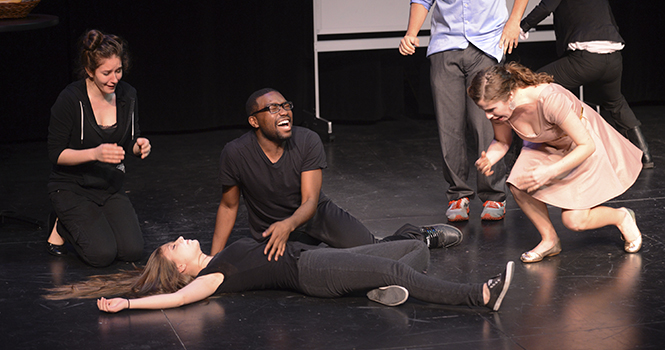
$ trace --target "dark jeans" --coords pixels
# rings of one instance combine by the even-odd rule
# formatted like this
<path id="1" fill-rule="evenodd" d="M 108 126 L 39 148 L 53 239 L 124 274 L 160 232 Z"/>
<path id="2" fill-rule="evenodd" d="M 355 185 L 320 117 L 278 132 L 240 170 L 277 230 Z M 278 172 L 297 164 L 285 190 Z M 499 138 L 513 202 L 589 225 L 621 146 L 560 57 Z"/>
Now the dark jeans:
<path id="1" fill-rule="evenodd" d="M 567 51 L 565 56 L 543 67 L 539 71 L 553 75 L 555 82 L 574 92 L 582 85 L 588 84 L 598 88 L 600 101 L 591 101 L 598 103 L 610 113 L 616 125 L 617 130 L 625 135 L 625 131 L 641 125 L 621 92 L 622 66 L 622 56 L 620 50 L 610 54 L 596 54 L 583 50 Z"/>
<path id="2" fill-rule="evenodd" d="M 493 166 L 494 174 L 488 177 L 478 172 L 467 156 L 467 143 L 475 141 L 474 149 L 477 153 L 473 160 L 480 158 L 481 152 L 487 150 L 494 137 L 493 127 L 483 111 L 467 96 L 466 89 L 477 72 L 498 63 L 494 59 L 470 44 L 465 50 L 453 50 L 436 53 L 429 56 L 430 64 L 430 80 L 443 158 L 443 175 L 449 187 L 446 193 L 449 201 L 465 197 L 474 198 L 474 191 L 467 183 L 469 176 L 469 167 L 476 171 L 477 194 L 480 200 L 504 201 L 506 197 L 505 174 L 506 170 L 502 159 Z M 467 126 L 473 133 L 471 138 L 467 139 Z"/>
<path id="3" fill-rule="evenodd" d="M 51 201 L 58 218 L 57 231 L 66 241 L 72 244 L 79 255 L 84 261 L 93 266 L 98 267 L 108 266 L 116 259 L 124 261 L 135 261 L 141 258 L 143 251 L 144 241 L 133 206 L 126 195 L 118 193 L 113 195 L 101 206 L 85 197 L 69 191 L 60 190 L 50 194 Z"/>
<path id="4" fill-rule="evenodd" d="M 477 306 L 484 305 L 482 292 L 483 284 L 466 284 L 449 282 L 432 277 L 422 273 L 427 267 L 429 262 L 429 250 L 423 242 L 412 240 L 404 240 L 344 249 L 336 249 L 326 248 L 302 252 L 298 262 L 299 279 L 302 293 L 318 297 L 336 297 L 359 291 L 364 291 L 388 285 L 399 285 L 405 287 L 412 297 L 427 302 L 450 305 L 462 305 Z"/>
<path id="5" fill-rule="evenodd" d="M 330 200 L 319 203 L 315 216 L 307 223 L 292 233 L 289 239 L 303 242 L 304 243 L 316 245 L 322 242 L 332 247 L 339 248 L 347 248 L 376 243 L 395 240 L 413 239 L 424 241 L 424 237 L 420 232 L 420 228 L 413 225 L 407 224 L 398 229 L 394 234 L 383 239 L 378 239 L 356 218 Z"/>

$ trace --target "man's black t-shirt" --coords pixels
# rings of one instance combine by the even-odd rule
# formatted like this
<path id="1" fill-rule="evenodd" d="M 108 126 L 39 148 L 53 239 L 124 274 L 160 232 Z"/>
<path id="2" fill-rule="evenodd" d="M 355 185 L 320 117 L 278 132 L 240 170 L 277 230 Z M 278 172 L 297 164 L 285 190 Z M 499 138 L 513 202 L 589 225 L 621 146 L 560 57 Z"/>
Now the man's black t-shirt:
<path id="1" fill-rule="evenodd" d="M 221 181 L 223 186 L 239 186 L 248 210 L 250 232 L 256 240 L 265 240 L 261 235 L 272 223 L 283 220 L 291 216 L 301 206 L 301 174 L 307 171 L 326 168 L 327 166 L 324 148 L 318 135 L 309 129 L 294 126 L 292 130 L 292 137 L 285 142 L 283 155 L 276 163 L 272 163 L 261 149 L 254 131 L 249 132 L 227 144 L 224 148 L 220 157 L 221 169 Z M 320 193 L 319 203 L 328 199 L 324 194 Z"/>

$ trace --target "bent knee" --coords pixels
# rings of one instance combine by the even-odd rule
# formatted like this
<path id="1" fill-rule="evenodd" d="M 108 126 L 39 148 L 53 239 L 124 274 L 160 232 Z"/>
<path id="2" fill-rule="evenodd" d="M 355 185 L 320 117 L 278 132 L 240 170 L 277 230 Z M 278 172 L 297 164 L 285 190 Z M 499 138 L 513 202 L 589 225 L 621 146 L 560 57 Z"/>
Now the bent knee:
<path id="1" fill-rule="evenodd" d="M 572 211 L 567 211 L 562 213 L 562 222 L 566 228 L 577 232 L 586 230 L 588 226 L 588 216 L 585 211 L 574 211 L 570 210 Z"/>

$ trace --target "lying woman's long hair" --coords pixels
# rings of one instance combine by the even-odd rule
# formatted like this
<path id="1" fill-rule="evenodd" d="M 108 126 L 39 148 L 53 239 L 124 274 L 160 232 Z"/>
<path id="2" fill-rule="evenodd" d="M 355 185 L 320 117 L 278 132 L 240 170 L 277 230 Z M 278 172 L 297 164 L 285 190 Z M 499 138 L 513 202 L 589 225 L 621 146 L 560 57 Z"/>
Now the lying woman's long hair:
<path id="1" fill-rule="evenodd" d="M 153 252 L 144 268 L 137 268 L 106 275 L 93 275 L 83 281 L 67 285 L 61 285 L 46 289 L 48 294 L 43 297 L 50 300 L 56 300 L 76 298 L 123 297 L 139 297 L 157 294 L 173 293 L 190 283 L 194 278 L 179 272 L 175 263 L 164 256 L 163 249 L 166 245 L 162 245 Z"/>

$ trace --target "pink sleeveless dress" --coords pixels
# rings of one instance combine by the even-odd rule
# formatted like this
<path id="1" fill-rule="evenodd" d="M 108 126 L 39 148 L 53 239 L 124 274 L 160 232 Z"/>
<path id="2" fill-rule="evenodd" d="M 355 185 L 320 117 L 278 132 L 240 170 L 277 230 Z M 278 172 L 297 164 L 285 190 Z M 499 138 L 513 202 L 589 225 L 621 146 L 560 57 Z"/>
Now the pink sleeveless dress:
<path id="1" fill-rule="evenodd" d="M 566 173 L 559 176 L 546 185 L 531 193 L 533 197 L 547 204 L 566 209 L 590 209 L 624 193 L 636 180 L 642 168 L 641 158 L 643 152 L 613 128 L 592 108 L 582 102 L 572 93 L 558 84 L 550 84 L 540 94 L 537 104 L 537 112 L 540 124 L 540 131 L 538 135 L 526 135 L 510 124 L 515 131 L 524 141 L 524 145 L 508 178 L 507 182 L 522 190 L 527 190 L 519 181 L 518 175 L 534 165 L 554 163 L 572 151 L 576 146 L 572 139 L 559 127 L 572 110 L 580 119 L 592 137 L 595 144 L 595 151 L 577 167 Z"/>

